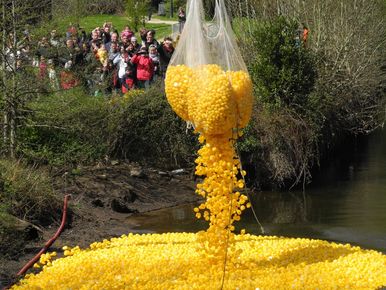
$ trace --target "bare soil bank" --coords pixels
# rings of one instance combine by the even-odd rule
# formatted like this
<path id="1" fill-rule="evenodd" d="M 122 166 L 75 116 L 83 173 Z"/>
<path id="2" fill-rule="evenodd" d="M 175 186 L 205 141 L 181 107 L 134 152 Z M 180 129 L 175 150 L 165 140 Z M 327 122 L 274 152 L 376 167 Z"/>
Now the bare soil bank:
<path id="1" fill-rule="evenodd" d="M 55 187 L 59 195 L 64 197 L 66 193 L 72 195 L 69 205 L 69 216 L 65 229 L 50 249 L 50 251 L 60 251 L 64 245 L 73 246 L 79 245 L 83 249 L 93 242 L 111 238 L 132 232 L 128 221 L 132 215 L 199 201 L 199 196 L 194 193 L 195 185 L 191 172 L 180 170 L 173 172 L 164 172 L 153 169 L 144 169 L 135 164 L 125 163 L 106 166 L 83 167 L 69 174 L 55 178 Z M 34 229 L 37 233 L 30 235 L 33 239 L 25 241 L 25 246 L 18 254 L 10 256 L 2 253 L 0 260 L 0 290 L 15 279 L 15 275 L 25 263 L 35 255 L 43 247 L 45 243 L 55 232 L 59 226 L 60 220 L 56 224 L 40 230 Z"/>

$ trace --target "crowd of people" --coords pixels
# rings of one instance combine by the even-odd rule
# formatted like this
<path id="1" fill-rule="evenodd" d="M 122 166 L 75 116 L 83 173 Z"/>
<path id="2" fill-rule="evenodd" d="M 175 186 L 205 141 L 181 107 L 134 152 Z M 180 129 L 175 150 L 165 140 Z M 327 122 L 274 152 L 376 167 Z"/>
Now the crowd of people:
<path id="1" fill-rule="evenodd" d="M 140 29 L 138 39 L 128 25 L 121 32 L 114 28 L 112 23 L 106 22 L 101 27 L 97 27 L 88 34 L 85 30 L 74 25 L 70 25 L 64 35 L 60 35 L 56 30 L 51 30 L 49 37 L 42 37 L 32 50 L 27 31 L 17 51 L 18 67 L 24 62 L 29 62 L 38 69 L 38 77 L 48 83 L 53 90 L 68 89 L 83 83 L 92 95 L 111 93 L 125 93 L 130 90 L 136 88 L 146 89 L 159 78 L 163 78 L 174 50 L 173 38 L 165 37 L 161 43 L 157 42 L 155 30 Z M 9 40 L 8 57 L 13 58 L 12 42 Z"/>

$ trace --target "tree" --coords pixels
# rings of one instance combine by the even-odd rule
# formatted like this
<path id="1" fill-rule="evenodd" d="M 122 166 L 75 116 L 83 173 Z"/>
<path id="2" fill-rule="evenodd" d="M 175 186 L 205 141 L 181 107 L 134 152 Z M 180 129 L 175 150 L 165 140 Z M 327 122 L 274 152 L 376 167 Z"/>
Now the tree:
<path id="1" fill-rule="evenodd" d="M 148 1 L 132 0 L 127 0 L 126 7 L 126 13 L 127 15 L 129 20 L 129 24 L 132 29 L 137 32 L 139 30 L 139 26 L 141 25 L 145 26 L 146 17 L 148 13 L 149 5 Z"/>
<path id="2" fill-rule="evenodd" d="M 1 64 L 0 103 L 0 108 L 2 116 L 2 149 L 9 157 L 15 157 L 16 153 L 17 139 L 17 128 L 21 121 L 25 112 L 25 104 L 31 97 L 39 91 L 39 82 L 36 81 L 36 76 L 32 67 L 28 62 L 28 55 L 33 47 L 30 34 L 26 28 L 45 18 L 49 18 L 46 8 L 50 1 L 32 1 L 10 0 L 1 0 L 1 7 L 2 14 L 1 19 L 2 28 L 1 33 Z"/>
<path id="3" fill-rule="evenodd" d="M 299 25 L 306 24 L 310 29 L 310 35 L 308 47 L 316 56 L 316 66 L 318 74 L 316 81 L 315 93 L 323 104 L 323 118 L 327 120 L 326 127 L 330 127 L 330 130 L 343 130 L 352 134 L 368 133 L 385 124 L 385 95 L 384 69 L 386 60 L 384 54 L 386 47 L 386 27 L 384 19 L 386 4 L 384 0 L 357 0 L 353 1 L 335 0 L 313 0 L 309 1 L 299 0 L 288 1 L 282 0 L 271 1 L 267 0 L 226 0 L 228 8 L 235 19 L 243 20 L 244 29 L 240 29 L 239 35 L 244 39 L 249 39 L 247 47 L 241 42 L 244 53 L 249 57 L 254 43 L 253 28 L 263 21 L 271 21 L 278 16 L 283 16 L 289 19 L 295 19 Z M 255 44 L 255 50 L 260 48 Z M 330 120 L 334 125 L 328 124 Z"/>

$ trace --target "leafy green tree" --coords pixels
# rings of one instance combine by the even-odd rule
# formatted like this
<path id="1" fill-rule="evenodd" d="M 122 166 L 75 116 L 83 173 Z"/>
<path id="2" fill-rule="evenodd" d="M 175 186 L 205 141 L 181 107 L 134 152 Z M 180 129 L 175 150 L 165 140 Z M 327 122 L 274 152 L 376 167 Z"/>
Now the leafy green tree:
<path id="1" fill-rule="evenodd" d="M 252 35 L 256 51 L 255 59 L 249 63 L 250 71 L 255 82 L 257 94 L 264 103 L 279 107 L 285 106 L 300 109 L 307 109 L 310 98 L 308 98 L 314 87 L 315 81 L 317 75 L 315 65 L 311 53 L 304 46 L 298 36 L 298 24 L 294 21 L 288 20 L 282 16 L 271 22 L 264 22 Z"/>
<path id="2" fill-rule="evenodd" d="M 128 17 L 130 27 L 135 30 L 133 31 L 138 31 L 141 24 L 145 27 L 146 16 L 147 16 L 150 4 L 148 1 L 131 0 L 127 0 L 126 7 L 126 13 Z"/>

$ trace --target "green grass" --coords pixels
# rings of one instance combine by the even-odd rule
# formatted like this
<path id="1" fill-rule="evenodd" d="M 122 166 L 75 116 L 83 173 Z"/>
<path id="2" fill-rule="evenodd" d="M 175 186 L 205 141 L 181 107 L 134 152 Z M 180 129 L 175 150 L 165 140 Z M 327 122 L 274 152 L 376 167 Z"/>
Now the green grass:
<path id="1" fill-rule="evenodd" d="M 104 22 L 112 22 L 113 26 L 119 31 L 123 30 L 124 26 L 128 25 L 128 21 L 126 16 L 118 15 L 111 15 L 101 14 L 99 15 L 93 15 L 84 17 L 79 20 L 79 23 L 82 28 L 84 28 L 87 33 L 91 32 L 94 28 L 98 27 L 102 27 Z M 70 23 L 74 23 L 77 21 L 73 18 L 62 18 L 55 21 L 41 28 L 40 30 L 44 30 L 48 32 L 50 29 L 55 28 L 61 33 L 64 33 Z M 161 39 L 166 36 L 171 35 L 172 31 L 171 25 L 167 24 L 154 24 L 146 23 L 145 28 L 149 29 L 153 29 L 156 31 L 156 35 L 157 39 Z M 138 33 L 135 34 L 139 37 Z"/>

